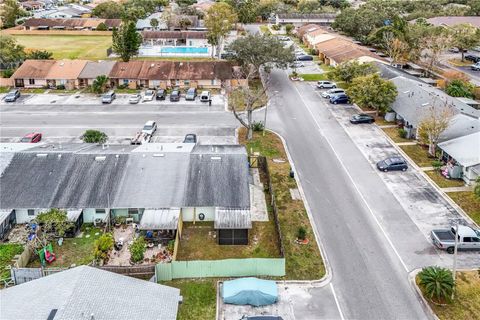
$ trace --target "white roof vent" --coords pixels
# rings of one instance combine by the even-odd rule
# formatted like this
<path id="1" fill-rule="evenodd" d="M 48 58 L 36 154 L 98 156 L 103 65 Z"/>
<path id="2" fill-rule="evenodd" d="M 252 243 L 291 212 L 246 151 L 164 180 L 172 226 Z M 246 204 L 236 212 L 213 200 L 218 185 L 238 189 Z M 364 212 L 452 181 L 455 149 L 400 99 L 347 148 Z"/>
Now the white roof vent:
<path id="1" fill-rule="evenodd" d="M 213 156 L 212 155 L 211 160 L 221 160 L 221 157 L 217 156 Z"/>
<path id="2" fill-rule="evenodd" d="M 153 157 L 163 157 L 166 155 L 162 153 L 155 153 L 154 155 L 153 153 Z"/>
<path id="3" fill-rule="evenodd" d="M 106 156 L 96 156 L 95 159 L 95 161 L 101 162 L 106 160 Z"/>
<path id="4" fill-rule="evenodd" d="M 38 157 L 41 158 L 46 158 L 47 156 L 47 154 L 45 153 L 40 153 L 35 155 Z"/>

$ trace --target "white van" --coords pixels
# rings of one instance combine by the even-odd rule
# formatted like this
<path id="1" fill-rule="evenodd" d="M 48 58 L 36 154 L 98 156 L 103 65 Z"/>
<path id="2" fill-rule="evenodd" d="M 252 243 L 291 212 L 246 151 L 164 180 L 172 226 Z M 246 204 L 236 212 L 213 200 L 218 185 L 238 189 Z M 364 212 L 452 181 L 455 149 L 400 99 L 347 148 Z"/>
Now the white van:
<path id="1" fill-rule="evenodd" d="M 202 91 L 201 95 L 200 96 L 200 101 L 203 102 L 208 102 L 211 98 L 210 92 L 208 91 Z"/>

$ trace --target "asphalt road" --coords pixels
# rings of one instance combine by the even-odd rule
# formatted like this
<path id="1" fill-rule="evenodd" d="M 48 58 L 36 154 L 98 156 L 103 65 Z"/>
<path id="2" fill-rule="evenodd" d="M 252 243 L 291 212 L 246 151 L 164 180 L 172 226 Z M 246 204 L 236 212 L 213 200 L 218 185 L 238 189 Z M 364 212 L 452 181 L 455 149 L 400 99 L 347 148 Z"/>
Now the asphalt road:
<path id="1" fill-rule="evenodd" d="M 272 75 L 272 90 L 276 93 L 269 108 L 267 125 L 284 137 L 292 157 L 317 229 L 333 272 L 332 284 L 337 296 L 340 308 L 346 319 L 424 319 L 428 317 L 408 281 L 408 273 L 419 264 L 425 264 L 428 258 L 421 254 L 408 256 L 404 259 L 400 253 L 414 251 L 416 241 L 425 242 L 424 238 L 393 196 L 387 189 L 383 182 L 339 124 L 321 104 L 323 103 L 308 84 L 290 82 L 283 71 L 274 71 Z M 390 224 L 401 227 L 396 230 L 386 230 L 383 225 Z"/>

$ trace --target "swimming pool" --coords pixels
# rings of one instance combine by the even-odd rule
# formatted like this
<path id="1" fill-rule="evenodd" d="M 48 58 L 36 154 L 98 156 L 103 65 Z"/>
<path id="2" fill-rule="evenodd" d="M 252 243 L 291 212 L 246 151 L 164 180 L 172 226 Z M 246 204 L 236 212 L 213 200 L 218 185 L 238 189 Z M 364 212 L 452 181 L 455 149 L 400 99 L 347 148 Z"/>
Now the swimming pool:
<path id="1" fill-rule="evenodd" d="M 172 54 L 208 54 L 209 52 L 208 47 L 162 47 L 161 49 L 161 53 Z"/>

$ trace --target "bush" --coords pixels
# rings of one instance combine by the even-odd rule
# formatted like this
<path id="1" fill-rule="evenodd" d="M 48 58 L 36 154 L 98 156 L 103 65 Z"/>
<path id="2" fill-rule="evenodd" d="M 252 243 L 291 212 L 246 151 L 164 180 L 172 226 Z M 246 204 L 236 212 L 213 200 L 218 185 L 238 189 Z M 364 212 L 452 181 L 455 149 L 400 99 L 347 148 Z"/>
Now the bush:
<path id="1" fill-rule="evenodd" d="M 97 26 L 96 31 L 107 31 L 108 29 L 107 25 L 103 22 L 102 22 Z"/>
<path id="2" fill-rule="evenodd" d="M 135 263 L 138 262 L 143 261 L 146 248 L 146 244 L 144 238 L 142 237 L 137 237 L 130 246 L 129 248 L 131 255 L 131 261 Z"/>
<path id="3" fill-rule="evenodd" d="M 398 134 L 400 138 L 406 139 L 407 137 L 408 132 L 405 129 L 401 128 L 399 129 L 398 130 Z"/>
<path id="4" fill-rule="evenodd" d="M 103 132 L 96 130 L 86 130 L 84 134 L 80 138 L 86 143 L 98 143 L 102 144 L 106 142 L 108 140 L 108 136 Z"/>
<path id="5" fill-rule="evenodd" d="M 167 249 L 172 255 L 174 252 L 175 240 L 170 240 L 167 245 Z"/>
<path id="6" fill-rule="evenodd" d="M 61 84 L 62 85 L 57 85 L 56 88 L 58 90 L 65 90 L 65 85 Z"/>
<path id="7" fill-rule="evenodd" d="M 474 98 L 474 87 L 473 85 L 466 81 L 456 79 L 449 82 L 445 89 L 445 92 L 449 95 L 453 97 L 459 97 Z"/>
<path id="8" fill-rule="evenodd" d="M 3 70 L 1 76 L 3 78 L 9 78 L 13 75 L 14 71 L 13 69 L 5 69 L 7 70 Z"/>
<path id="9" fill-rule="evenodd" d="M 440 171 L 441 168 L 443 164 L 442 162 L 438 160 L 434 160 L 432 163 L 432 167 L 433 167 L 435 171 Z"/>
<path id="10" fill-rule="evenodd" d="M 303 227 L 299 227 L 297 233 L 297 238 L 300 240 L 304 240 L 306 239 L 307 233 L 306 229 L 302 226 Z"/>
<path id="11" fill-rule="evenodd" d="M 275 24 L 271 26 L 272 29 L 276 31 L 278 31 L 282 28 L 280 27 L 282 26 Z"/>
<path id="12" fill-rule="evenodd" d="M 264 126 L 263 122 L 259 121 L 255 121 L 252 123 L 252 127 L 253 131 L 257 132 L 262 131 L 264 130 Z"/>
<path id="13" fill-rule="evenodd" d="M 287 24 L 286 26 L 285 24 L 285 28 L 286 34 L 291 34 L 291 33 L 295 27 L 291 24 Z"/>
<path id="14" fill-rule="evenodd" d="M 480 178 L 479 176 L 476 180 L 476 183 L 474 189 L 474 193 L 477 198 L 480 199 Z"/>
<path id="15" fill-rule="evenodd" d="M 94 248 L 94 253 L 95 259 L 99 260 L 101 259 L 106 260 L 108 256 L 109 251 L 113 248 L 114 244 L 114 240 L 112 235 L 109 233 L 107 233 L 102 235 L 95 241 Z"/>
<path id="16" fill-rule="evenodd" d="M 449 301 L 451 300 L 451 296 L 455 286 L 452 274 L 450 270 L 436 266 L 432 266 L 421 269 L 423 270 L 418 274 L 419 280 L 419 284 L 423 290 L 425 295 L 430 299 L 434 299 L 438 302 Z"/>
<path id="17" fill-rule="evenodd" d="M 315 56 L 319 54 L 317 49 L 313 48 L 311 48 L 310 50 L 309 48 L 309 53 L 310 55 L 314 55 Z"/>

